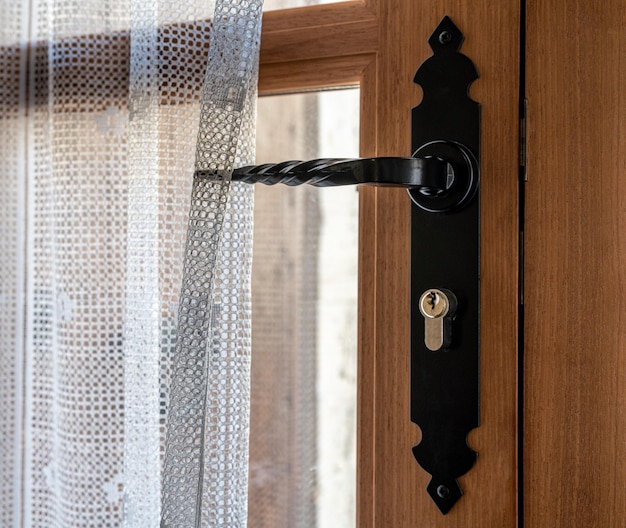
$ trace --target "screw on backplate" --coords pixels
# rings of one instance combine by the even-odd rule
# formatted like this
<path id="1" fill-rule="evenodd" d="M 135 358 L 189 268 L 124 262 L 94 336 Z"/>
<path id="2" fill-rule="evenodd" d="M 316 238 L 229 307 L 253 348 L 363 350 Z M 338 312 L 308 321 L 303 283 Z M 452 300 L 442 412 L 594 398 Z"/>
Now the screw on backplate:
<path id="1" fill-rule="evenodd" d="M 449 488 L 443 485 L 439 485 L 436 491 L 438 496 L 443 499 L 447 498 L 450 494 L 450 492 Z"/>
<path id="2" fill-rule="evenodd" d="M 440 33 L 439 37 L 439 41 L 442 45 L 446 45 L 450 43 L 452 40 L 452 33 L 449 31 L 444 31 Z"/>

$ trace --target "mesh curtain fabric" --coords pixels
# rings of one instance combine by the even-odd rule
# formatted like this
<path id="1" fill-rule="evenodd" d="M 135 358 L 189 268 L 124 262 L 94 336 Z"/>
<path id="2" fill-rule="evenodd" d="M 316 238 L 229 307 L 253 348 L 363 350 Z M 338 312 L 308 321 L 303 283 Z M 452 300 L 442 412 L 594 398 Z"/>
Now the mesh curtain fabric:
<path id="1" fill-rule="evenodd" d="M 246 516 L 250 338 L 251 189 L 227 182 L 232 165 L 252 163 L 261 0 L 174 1 L 148 0 L 0 1 L 3 16 L 0 25 L 0 227 L 0 527 L 70 528 L 74 527 L 245 526 Z M 218 179 L 193 179 L 194 168 L 209 169 Z"/>

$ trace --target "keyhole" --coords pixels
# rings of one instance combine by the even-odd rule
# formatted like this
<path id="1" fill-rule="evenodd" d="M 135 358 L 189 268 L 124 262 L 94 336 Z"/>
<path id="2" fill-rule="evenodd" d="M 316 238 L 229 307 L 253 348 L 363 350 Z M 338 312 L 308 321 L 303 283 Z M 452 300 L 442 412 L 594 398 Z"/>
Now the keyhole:
<path id="1" fill-rule="evenodd" d="M 438 303 L 438 294 L 435 292 L 430 292 L 428 295 L 428 301 L 427 301 L 430 306 L 432 311 L 434 312 L 435 308 Z"/>

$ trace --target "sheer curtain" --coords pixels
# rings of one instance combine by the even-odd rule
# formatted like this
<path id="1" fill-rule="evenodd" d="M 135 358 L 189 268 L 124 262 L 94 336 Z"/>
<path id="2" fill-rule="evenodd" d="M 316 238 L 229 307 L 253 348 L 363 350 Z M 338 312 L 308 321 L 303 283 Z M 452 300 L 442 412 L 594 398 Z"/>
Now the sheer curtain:
<path id="1" fill-rule="evenodd" d="M 70 527 L 244 526 L 246 518 L 250 322 L 251 190 L 227 182 L 233 165 L 251 162 L 261 0 L 172 1 L 160 0 L 0 0 L 0 178 L 3 190 L 0 200 L 0 451 L 0 527 Z M 194 169 L 205 170 L 194 179 Z"/>

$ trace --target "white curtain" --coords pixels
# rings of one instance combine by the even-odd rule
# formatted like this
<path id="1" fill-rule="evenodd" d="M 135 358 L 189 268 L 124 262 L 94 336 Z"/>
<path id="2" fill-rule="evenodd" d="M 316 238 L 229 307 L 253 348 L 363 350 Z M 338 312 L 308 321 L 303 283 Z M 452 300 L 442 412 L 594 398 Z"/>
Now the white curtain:
<path id="1" fill-rule="evenodd" d="M 0 229 L 0 527 L 13 528 L 246 526 L 249 391 L 251 220 L 251 190 L 228 182 L 233 165 L 253 162 L 253 127 L 261 0 L 172 1 L 162 0 L 0 0 Z"/>

